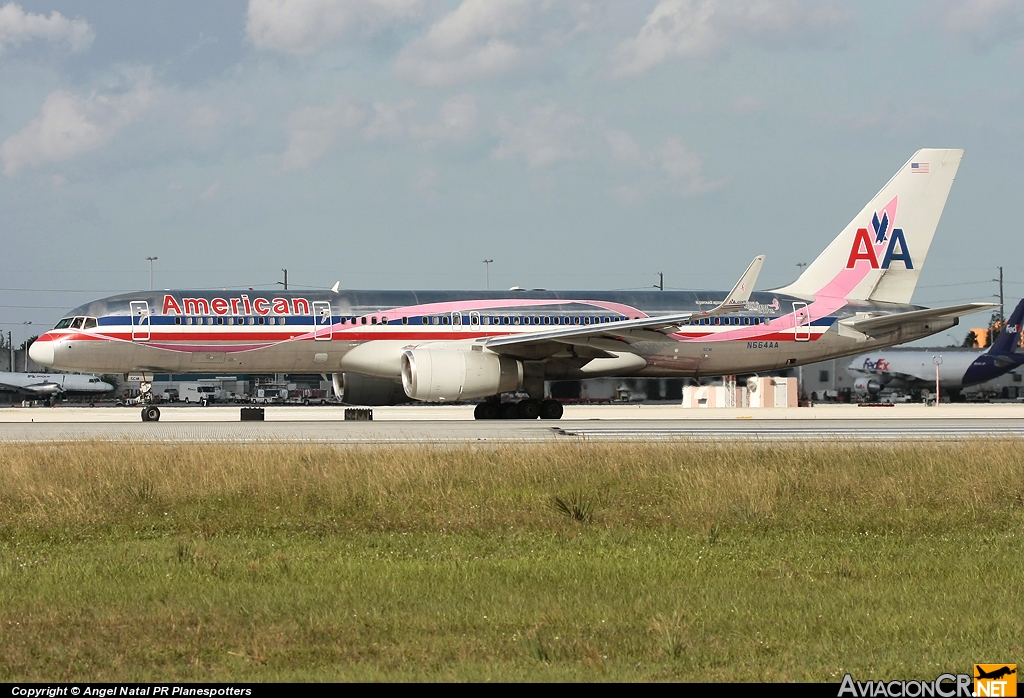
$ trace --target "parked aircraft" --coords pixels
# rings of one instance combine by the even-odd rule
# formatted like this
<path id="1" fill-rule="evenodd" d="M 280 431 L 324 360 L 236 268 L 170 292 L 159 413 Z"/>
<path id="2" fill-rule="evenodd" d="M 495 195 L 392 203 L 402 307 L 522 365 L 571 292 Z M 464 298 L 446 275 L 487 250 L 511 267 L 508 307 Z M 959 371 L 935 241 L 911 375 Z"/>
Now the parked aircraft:
<path id="1" fill-rule="evenodd" d="M 69 313 L 31 346 L 30 357 L 43 365 L 113 372 L 299 372 L 331 374 L 344 402 L 374 406 L 409 401 L 447 402 L 484 399 L 476 411 L 477 418 L 560 418 L 561 404 L 543 398 L 544 380 L 604 376 L 703 376 L 766 371 L 844 356 L 926 337 L 956 325 L 960 316 L 994 308 L 992 303 L 971 303 L 932 309 L 909 304 L 963 152 L 955 149 L 926 149 L 918 151 L 792 284 L 780 289 L 751 293 L 764 257 L 756 257 L 731 292 L 677 291 L 616 292 L 600 291 L 340 291 L 337 284 L 328 292 L 269 292 L 177 291 L 129 293 L 88 303 Z M 525 390 L 530 399 L 502 403 L 500 396 Z M 149 407 L 147 419 L 160 418 Z"/>
<path id="2" fill-rule="evenodd" d="M 14 392 L 27 397 L 49 400 L 65 395 L 96 395 L 113 391 L 115 387 L 93 375 L 32 373 L 20 373 L 0 372 L 0 390 Z"/>
<path id="3" fill-rule="evenodd" d="M 1024 298 L 1015 308 L 1002 331 L 987 351 L 904 350 L 860 355 L 851 362 L 849 370 L 865 375 L 854 382 L 855 391 L 863 395 L 876 395 L 885 389 L 916 390 L 934 388 L 936 379 L 935 357 L 941 357 L 939 368 L 939 382 L 942 389 L 955 396 L 962 388 L 980 384 L 1004 374 L 1024 363 L 1024 352 L 1019 351 L 1021 324 L 1024 319 Z"/>

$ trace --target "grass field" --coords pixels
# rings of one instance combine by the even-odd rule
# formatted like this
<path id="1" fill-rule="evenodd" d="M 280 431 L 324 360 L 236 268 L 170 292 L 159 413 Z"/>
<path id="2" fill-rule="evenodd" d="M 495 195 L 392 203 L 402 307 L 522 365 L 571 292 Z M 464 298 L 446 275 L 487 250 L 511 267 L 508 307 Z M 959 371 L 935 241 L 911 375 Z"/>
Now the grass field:
<path id="1" fill-rule="evenodd" d="M 848 671 L 858 678 L 933 678 L 943 671 L 966 672 L 974 661 L 1013 662 L 1024 659 L 1024 573 L 1021 550 L 1024 515 L 1024 442 L 979 442 L 953 445 L 575 445 L 491 448 L 386 448 L 82 445 L 5 447 L 0 464 L 0 681 L 95 680 L 838 680 Z"/>

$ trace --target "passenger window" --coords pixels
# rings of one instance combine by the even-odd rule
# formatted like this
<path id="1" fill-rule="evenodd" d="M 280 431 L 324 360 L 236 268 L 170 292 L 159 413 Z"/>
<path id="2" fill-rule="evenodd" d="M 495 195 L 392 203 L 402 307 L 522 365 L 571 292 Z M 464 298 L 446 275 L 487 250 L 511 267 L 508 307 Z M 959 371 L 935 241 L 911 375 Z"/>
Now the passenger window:
<path id="1" fill-rule="evenodd" d="M 491 324 L 491 316 L 484 316 L 482 319 L 482 324 L 487 325 Z"/>
<path id="2" fill-rule="evenodd" d="M 253 325 L 255 324 L 255 320 L 254 317 L 250 317 L 252 316 L 248 317 L 248 321 L 247 324 L 249 325 Z"/>
<path id="3" fill-rule="evenodd" d="M 367 319 L 364 315 L 361 319 L 361 323 L 362 325 L 366 325 L 367 323 Z"/>
<path id="4" fill-rule="evenodd" d="M 279 320 L 278 324 L 282 325 L 286 324 L 286 318 L 284 317 L 280 317 Z"/>
<path id="5" fill-rule="evenodd" d="M 175 325 L 180 325 L 182 324 L 182 320 L 180 316 L 179 317 L 175 317 Z"/>
<path id="6" fill-rule="evenodd" d="M 409 323 L 409 319 L 407 316 L 403 316 L 402 319 L 402 324 L 404 325 L 408 325 Z"/>
<path id="7" fill-rule="evenodd" d="M 372 317 L 371 319 L 371 323 L 372 325 L 376 325 L 377 323 L 377 317 Z"/>

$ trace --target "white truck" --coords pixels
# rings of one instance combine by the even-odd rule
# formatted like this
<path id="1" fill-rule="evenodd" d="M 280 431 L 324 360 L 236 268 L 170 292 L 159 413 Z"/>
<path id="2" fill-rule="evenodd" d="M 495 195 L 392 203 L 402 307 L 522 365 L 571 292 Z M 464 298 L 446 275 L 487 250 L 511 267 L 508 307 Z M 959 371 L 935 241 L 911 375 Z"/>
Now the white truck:
<path id="1" fill-rule="evenodd" d="M 224 401 L 224 396 L 223 392 L 219 386 L 213 384 L 194 382 L 181 382 L 178 391 L 180 400 L 186 403 L 195 403 L 205 405 Z"/>

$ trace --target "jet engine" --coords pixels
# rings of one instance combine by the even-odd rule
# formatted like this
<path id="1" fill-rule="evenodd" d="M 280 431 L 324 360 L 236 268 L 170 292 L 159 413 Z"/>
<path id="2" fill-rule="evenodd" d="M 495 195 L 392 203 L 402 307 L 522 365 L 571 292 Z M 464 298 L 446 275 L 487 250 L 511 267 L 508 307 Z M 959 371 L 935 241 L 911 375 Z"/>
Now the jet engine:
<path id="1" fill-rule="evenodd" d="M 517 390 L 523 385 L 523 366 L 520 361 L 486 351 L 482 347 L 462 348 L 434 348 L 428 347 L 408 348 L 402 354 L 402 383 L 406 394 L 413 399 L 423 401 L 446 402 L 482 398 Z"/>
<path id="2" fill-rule="evenodd" d="M 858 394 L 875 396 L 882 390 L 883 386 L 876 380 L 868 378 L 857 378 L 854 383 L 854 389 Z"/>
<path id="3" fill-rule="evenodd" d="M 392 379 L 374 377 L 353 373 L 334 373 L 332 379 L 335 394 L 339 396 L 342 402 L 352 405 L 369 406 L 382 406 L 408 403 L 409 399 L 402 389 L 401 383 Z"/>

